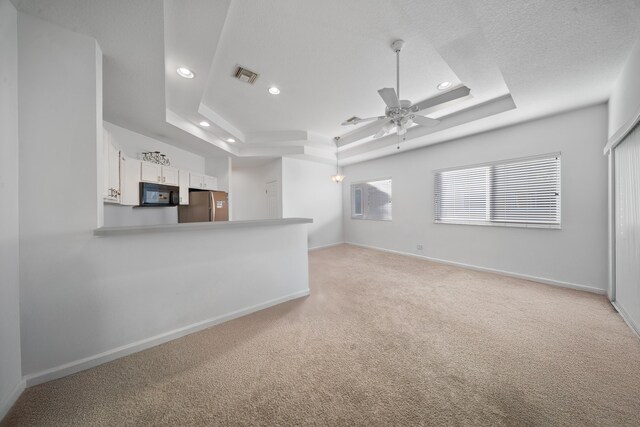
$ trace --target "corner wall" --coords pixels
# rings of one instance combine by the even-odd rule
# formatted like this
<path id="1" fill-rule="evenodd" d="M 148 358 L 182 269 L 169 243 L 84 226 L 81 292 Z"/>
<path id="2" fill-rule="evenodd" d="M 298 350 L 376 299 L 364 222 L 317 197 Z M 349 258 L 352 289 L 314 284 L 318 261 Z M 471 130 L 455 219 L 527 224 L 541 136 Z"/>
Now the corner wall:
<path id="1" fill-rule="evenodd" d="M 283 217 L 296 217 L 313 218 L 313 223 L 308 226 L 309 249 L 343 243 L 342 210 L 342 185 L 332 181 L 331 176 L 335 174 L 335 166 L 304 160 L 289 158 L 282 158 L 282 195 Z"/>
<path id="2" fill-rule="evenodd" d="M 343 200 L 344 213 L 345 241 L 402 252 L 488 270 L 494 270 L 550 283 L 603 293 L 607 286 L 607 162 L 602 153 L 607 137 L 607 105 L 601 104 L 505 128 L 346 167 Z M 549 153 L 562 152 L 562 171 L 561 180 L 562 230 L 489 226 L 438 224 L 433 223 L 433 171 L 438 169 Z M 393 221 L 374 221 L 352 220 L 350 216 L 350 182 L 389 177 L 393 178 Z M 417 244 L 423 244 L 424 250 L 417 250 Z"/>
<path id="3" fill-rule="evenodd" d="M 0 210 L 0 388 L 0 421 L 24 389 L 21 367 L 19 297 L 19 213 L 18 207 L 19 187 L 18 153 L 19 149 L 18 136 L 18 47 L 17 12 L 9 0 L 0 0 L 0 200 L 4 201 Z"/>
<path id="4" fill-rule="evenodd" d="M 233 220 L 249 220 L 274 218 L 269 215 L 265 192 L 267 182 L 278 181 L 278 213 L 275 218 L 282 218 L 282 159 L 275 159 L 265 164 L 255 167 L 234 167 L 232 170 L 232 188 L 230 192 L 230 205 L 233 211 Z"/>

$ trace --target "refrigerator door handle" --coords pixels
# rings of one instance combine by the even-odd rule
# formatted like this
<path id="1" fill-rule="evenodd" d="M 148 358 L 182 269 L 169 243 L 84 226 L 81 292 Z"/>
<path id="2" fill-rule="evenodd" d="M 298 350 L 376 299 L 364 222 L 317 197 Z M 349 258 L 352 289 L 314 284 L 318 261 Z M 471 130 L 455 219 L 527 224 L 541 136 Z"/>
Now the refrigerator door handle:
<path id="1" fill-rule="evenodd" d="M 210 207 L 211 205 L 210 214 L 210 221 L 213 222 L 215 221 L 215 210 L 216 210 L 214 194 L 213 192 L 210 192 Z"/>

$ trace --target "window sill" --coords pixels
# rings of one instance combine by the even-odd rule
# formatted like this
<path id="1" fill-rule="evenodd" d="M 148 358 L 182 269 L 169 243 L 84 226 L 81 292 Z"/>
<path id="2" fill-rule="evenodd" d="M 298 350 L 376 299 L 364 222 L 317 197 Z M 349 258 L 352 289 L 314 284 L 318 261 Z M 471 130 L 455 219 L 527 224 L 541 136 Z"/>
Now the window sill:
<path id="1" fill-rule="evenodd" d="M 495 222 L 467 221 L 439 221 L 437 220 L 433 222 L 437 224 L 470 225 L 479 226 L 494 226 L 499 227 L 522 228 L 552 229 L 561 230 L 561 224 L 547 224 L 525 223 L 517 223 Z"/>

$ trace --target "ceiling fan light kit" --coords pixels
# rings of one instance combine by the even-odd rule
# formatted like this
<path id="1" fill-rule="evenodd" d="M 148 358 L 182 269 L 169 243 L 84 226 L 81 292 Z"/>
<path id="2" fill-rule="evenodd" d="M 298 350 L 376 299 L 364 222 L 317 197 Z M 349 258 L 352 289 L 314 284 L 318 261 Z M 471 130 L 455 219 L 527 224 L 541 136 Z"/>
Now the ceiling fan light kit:
<path id="1" fill-rule="evenodd" d="M 357 130 L 366 132 L 360 137 L 373 136 L 374 139 L 383 137 L 395 129 L 398 136 L 398 149 L 401 136 L 404 141 L 408 129 L 415 125 L 430 127 L 437 126 L 441 121 L 417 114 L 421 111 L 449 101 L 461 98 L 469 94 L 469 89 L 464 86 L 459 87 L 436 97 L 427 99 L 415 104 L 408 100 L 400 100 L 400 53 L 404 45 L 404 40 L 396 40 L 390 45 L 396 56 L 396 88 L 384 88 L 377 91 L 386 105 L 384 116 L 364 118 L 353 116 L 341 124 L 344 126 L 355 125 L 366 122 L 374 122 Z M 451 86 L 451 82 L 442 82 L 449 84 L 441 88 L 445 89 Z"/>

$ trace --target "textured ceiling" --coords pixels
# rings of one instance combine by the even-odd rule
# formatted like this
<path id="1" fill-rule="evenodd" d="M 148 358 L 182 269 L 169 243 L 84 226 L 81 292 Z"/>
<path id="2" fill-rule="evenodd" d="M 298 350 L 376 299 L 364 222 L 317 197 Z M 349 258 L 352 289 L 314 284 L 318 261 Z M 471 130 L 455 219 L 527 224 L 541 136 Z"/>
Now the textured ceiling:
<path id="1" fill-rule="evenodd" d="M 397 37 L 407 42 L 401 58 L 401 96 L 415 102 L 436 94 L 435 84 L 445 79 L 464 83 L 472 89 L 473 99 L 456 108 L 469 110 L 449 119 L 455 108 L 437 112 L 448 125 L 425 133 L 421 127 L 410 129 L 411 147 L 418 147 L 606 100 L 631 48 L 640 35 L 640 0 L 448 0 L 327 0 L 320 2 L 292 0 L 164 0 L 13 0 L 19 10 L 96 38 L 104 51 L 104 112 L 107 120 L 204 155 L 295 155 L 328 159 L 332 154 L 330 138 L 345 130 L 338 123 L 351 116 L 381 115 L 383 108 L 376 89 L 394 86 L 395 60 L 388 44 Z M 344 164 L 393 153 L 394 137 L 340 149 Z M 253 87 L 230 77 L 237 63 L 261 73 Z M 192 82 L 176 80 L 174 67 L 177 62 L 196 68 L 197 76 Z M 206 117 L 215 125 L 207 132 L 195 124 Z M 280 96 L 272 97 L 265 90 L 272 84 L 282 88 Z M 230 146 L 222 140 L 231 135 L 245 142 Z"/>

